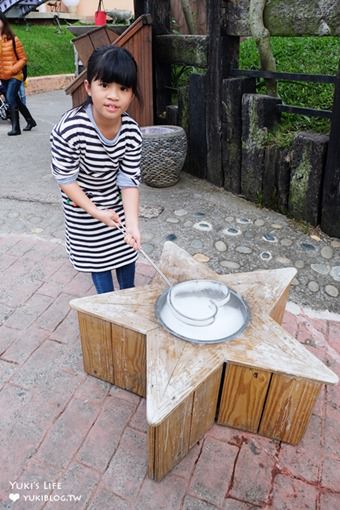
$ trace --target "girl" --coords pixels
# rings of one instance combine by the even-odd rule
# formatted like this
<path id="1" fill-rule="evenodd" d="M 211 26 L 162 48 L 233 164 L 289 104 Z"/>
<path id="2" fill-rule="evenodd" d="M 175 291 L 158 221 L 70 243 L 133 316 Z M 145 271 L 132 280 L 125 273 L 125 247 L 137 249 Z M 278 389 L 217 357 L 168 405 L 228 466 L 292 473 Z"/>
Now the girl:
<path id="1" fill-rule="evenodd" d="M 7 19 L 4 14 L 0 11 L 0 79 L 4 88 L 7 102 L 9 106 L 9 117 L 13 128 L 8 133 L 9 136 L 21 135 L 19 119 L 19 111 L 24 117 L 27 123 L 23 131 L 29 131 L 37 125 L 25 104 L 21 100 L 19 92 L 24 78 L 23 69 L 27 62 L 27 58 L 23 47 L 19 39 L 16 37 L 11 29 Z"/>
<path id="2" fill-rule="evenodd" d="M 134 97 L 139 97 L 137 83 L 137 66 L 135 60 L 127 50 L 112 46 L 104 46 L 95 50 L 89 59 L 85 84 L 85 88 L 89 97 L 85 104 L 66 113 L 54 128 L 51 135 L 52 159 L 52 172 L 61 189 L 65 221 L 66 247 L 71 261 L 77 270 L 92 273 L 92 277 L 97 293 L 114 291 L 111 270 L 115 269 L 120 288 L 129 288 L 134 286 L 135 263 L 140 245 L 140 236 L 138 224 L 140 165 L 142 138 L 138 125 L 126 112 Z M 121 223 L 127 229 L 125 238 L 115 226 Z"/>

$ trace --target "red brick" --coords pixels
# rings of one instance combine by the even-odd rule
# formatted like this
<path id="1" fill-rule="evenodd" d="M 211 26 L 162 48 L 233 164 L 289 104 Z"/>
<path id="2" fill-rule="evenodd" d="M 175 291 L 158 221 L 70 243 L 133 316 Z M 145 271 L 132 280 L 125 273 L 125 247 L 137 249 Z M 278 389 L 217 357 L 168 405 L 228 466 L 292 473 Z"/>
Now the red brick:
<path id="1" fill-rule="evenodd" d="M 0 271 L 4 271 L 13 264 L 17 259 L 18 258 L 14 256 L 7 253 L 3 254 L 2 253 L 0 260 Z"/>
<path id="2" fill-rule="evenodd" d="M 33 324 L 32 326 L 28 328 L 23 331 L 17 332 L 18 337 L 16 341 L 12 343 L 3 355 L 4 359 L 20 364 L 24 362 L 46 339 L 48 334 L 45 330 L 40 329 Z"/>
<path id="3" fill-rule="evenodd" d="M 13 247 L 20 242 L 21 237 L 19 236 L 5 234 L 7 235 L 0 234 L 0 254 L 6 253 L 7 252 Z"/>
<path id="4" fill-rule="evenodd" d="M 326 385 L 323 385 L 320 391 L 320 393 L 317 399 L 312 412 L 313 414 L 318 416 L 322 418 L 324 417 L 326 402 Z"/>
<path id="5" fill-rule="evenodd" d="M 325 341 L 326 331 L 323 331 L 324 327 L 322 327 L 321 330 L 316 328 L 317 324 L 319 328 L 321 327 L 321 324 L 324 326 L 323 323 L 318 324 L 319 323 L 314 323 L 314 321 L 310 319 L 308 319 L 299 322 L 297 335 L 296 337 L 300 342 L 309 344 L 315 347 L 320 341 L 323 345 Z"/>
<path id="6" fill-rule="evenodd" d="M 120 399 L 111 397 L 107 397 L 100 413 L 84 442 L 77 455 L 78 459 L 83 463 L 99 471 L 104 472 L 109 464 L 112 457 L 121 439 L 122 434 L 128 423 L 134 411 L 134 406 Z"/>
<path id="7" fill-rule="evenodd" d="M 2 287 L 0 290 L 0 302 L 6 304 L 7 308 L 11 308 L 22 305 L 37 291 L 41 284 L 39 281 L 31 281 L 27 278 L 13 277 L 5 275 L 2 282 Z"/>
<path id="8" fill-rule="evenodd" d="M 73 267 L 71 263 L 67 260 L 65 260 L 61 266 L 50 276 L 49 281 L 51 281 L 55 283 L 66 285 L 76 276 L 77 272 Z"/>
<path id="9" fill-rule="evenodd" d="M 223 507 L 223 510 L 257 510 L 260 508 L 264 508 L 263 506 L 259 507 L 252 504 L 249 504 L 245 502 L 238 501 L 234 499 L 230 498 L 227 498 Z M 274 507 L 273 510 L 275 510 Z"/>
<path id="10" fill-rule="evenodd" d="M 235 445 L 240 446 L 245 438 L 248 436 L 247 433 L 230 427 L 222 426 L 214 424 L 208 432 L 207 431 L 206 437 L 210 436 L 220 441 L 226 442 Z"/>
<path id="11" fill-rule="evenodd" d="M 51 500 L 44 508 L 47 510 L 53 510 L 66 507 L 80 509 L 78 510 L 85 509 L 89 500 L 97 485 L 99 480 L 99 474 L 85 466 L 73 463 L 68 468 L 61 479 L 59 479 L 59 483 L 56 489 L 54 489 L 51 495 Z M 63 502 L 57 503 L 59 497 L 63 495 L 67 497 L 67 502 Z"/>
<path id="12" fill-rule="evenodd" d="M 138 407 L 136 411 L 132 417 L 130 421 L 129 426 L 138 430 L 145 433 L 147 432 L 146 410 L 146 400 L 142 399 L 140 402 Z"/>
<path id="13" fill-rule="evenodd" d="M 322 472 L 321 482 L 323 486 L 334 491 L 340 492 L 340 460 L 339 456 L 335 456 L 339 453 L 339 443 L 338 445 L 338 449 L 334 451 L 334 455 L 327 455 L 324 460 Z"/>
<path id="14" fill-rule="evenodd" d="M 277 447 L 276 443 L 267 439 L 253 436 L 253 438 L 242 444 L 239 455 L 237 459 L 232 487 L 228 495 L 233 498 L 257 505 L 265 504 L 268 501 L 271 489 L 272 471 L 276 465 Z"/>
<path id="15" fill-rule="evenodd" d="M 322 430 L 321 418 L 312 415 L 311 419 L 304 436 L 298 446 L 293 446 L 285 444 L 282 444 L 278 461 L 280 469 L 293 475 L 311 482 L 318 482 L 318 478 L 322 459 L 322 448 L 321 446 Z"/>
<path id="16" fill-rule="evenodd" d="M 56 298 L 62 292 L 64 288 L 63 284 L 62 284 L 49 281 L 48 282 L 44 282 L 39 289 L 39 293 L 43 295 L 49 296 L 53 298 Z"/>
<path id="17" fill-rule="evenodd" d="M 194 470 L 196 464 L 200 455 L 201 449 L 203 444 L 203 440 L 193 446 L 189 452 L 180 463 L 175 466 L 171 472 L 174 475 L 184 478 L 188 480 L 190 479 Z"/>
<path id="18" fill-rule="evenodd" d="M 21 496 L 25 495 L 31 497 L 49 494 L 51 491 L 45 489 L 43 485 L 47 482 L 57 482 L 61 475 L 60 471 L 47 464 L 42 465 L 35 462 L 34 460 L 30 459 L 26 464 L 23 473 L 16 479 L 17 485 L 12 490 L 11 492 L 18 492 Z M 47 503 L 38 501 L 30 502 L 25 502 L 23 497 L 15 503 L 15 510 L 26 510 L 30 508 L 39 510 Z M 29 489 L 25 489 L 23 483 L 27 484 L 31 484 Z M 23 487 L 22 489 L 16 490 L 17 487 Z"/>
<path id="19" fill-rule="evenodd" d="M 316 503 L 318 494 L 317 489 L 313 486 L 298 480 L 282 475 L 277 475 L 274 480 L 272 504 L 272 509 L 287 510 L 313 510 L 317 508 Z"/>
<path id="20" fill-rule="evenodd" d="M 117 451 L 113 457 L 109 466 L 102 479 L 102 481 L 108 489 L 125 499 L 134 499 L 138 494 L 143 481 L 146 475 L 147 467 L 147 450 L 146 435 L 128 427 L 125 431 Z"/>
<path id="21" fill-rule="evenodd" d="M 64 292 L 70 294 L 81 297 L 85 295 L 93 285 L 92 280 L 90 274 L 86 273 L 78 272 L 71 281 L 64 286 Z"/>
<path id="22" fill-rule="evenodd" d="M 285 311 L 282 323 L 282 327 L 291 335 L 296 338 L 298 327 L 298 321 L 297 316 L 287 311 Z"/>
<path id="23" fill-rule="evenodd" d="M 328 385 L 326 389 L 327 408 L 329 406 L 330 406 L 334 408 L 340 409 L 340 384 L 336 384 L 338 385 Z M 338 375 L 339 377 L 339 372 Z"/>
<path id="24" fill-rule="evenodd" d="M 44 410 L 38 408 L 45 404 L 40 401 L 37 407 L 33 399 L 33 392 L 7 384 L 0 393 L 1 425 L 1 434 L 4 439 L 0 444 L 0 456 L 1 460 L 0 481 L 0 487 L 7 487 L 10 480 L 15 480 L 19 475 L 25 463 L 35 452 L 44 434 L 48 421 L 44 415 Z"/>
<path id="25" fill-rule="evenodd" d="M 99 403 L 95 402 L 86 402 L 76 399 L 72 399 L 64 411 L 57 419 L 48 433 L 40 447 L 37 455 L 37 459 L 61 468 L 67 466 L 84 440 L 89 430 L 96 419 L 99 411 Z"/>
<path id="26" fill-rule="evenodd" d="M 109 392 L 111 385 L 107 382 L 101 380 L 92 376 L 86 375 L 82 383 L 77 389 L 73 397 L 82 400 L 100 401 L 103 404 Z"/>
<path id="27" fill-rule="evenodd" d="M 0 360 L 0 388 L 7 382 L 9 381 L 16 367 L 17 366 L 13 364 L 3 360 Z"/>
<path id="28" fill-rule="evenodd" d="M 51 332 L 50 338 L 66 344 L 79 344 L 80 342 L 79 326 L 77 314 L 74 310 L 70 310 L 69 312 L 52 333 Z"/>
<path id="29" fill-rule="evenodd" d="M 327 406 L 326 417 L 324 425 L 324 445 L 325 455 L 332 454 L 335 452 L 339 452 L 340 438 L 340 409 L 335 409 L 330 406 Z"/>
<path id="30" fill-rule="evenodd" d="M 183 510 L 215 510 L 218 508 L 217 507 L 199 499 L 190 496 L 186 496 L 184 500 L 183 506 Z"/>
<path id="31" fill-rule="evenodd" d="M 41 315 L 37 321 L 37 324 L 41 327 L 52 332 L 56 329 L 59 324 L 63 321 L 70 310 L 69 303 L 74 296 L 67 294 L 60 294 L 57 298 L 49 308 Z"/>
<path id="32" fill-rule="evenodd" d="M 113 385 L 110 390 L 110 394 L 114 397 L 120 398 L 128 401 L 135 405 L 136 409 L 139 404 L 141 397 L 133 393 Z"/>
<path id="33" fill-rule="evenodd" d="M 13 383 L 26 388 L 34 387 L 38 387 L 42 389 L 46 392 L 46 397 L 53 398 L 53 394 L 61 394 L 70 395 L 79 383 L 84 374 L 74 375 L 72 376 L 64 370 L 66 363 L 67 353 L 66 346 L 47 340 L 40 346 L 22 366 L 18 367 L 11 380 Z"/>
<path id="34" fill-rule="evenodd" d="M 339 492 L 336 494 L 329 493 L 323 494 L 321 494 L 320 501 L 320 505 L 319 509 L 322 510 L 336 510 L 340 509 L 340 494 Z"/>
<path id="35" fill-rule="evenodd" d="M 20 334 L 18 331 L 8 327 L 4 325 L 3 324 L 0 328 L 0 355 L 5 351 L 7 350 L 9 346 L 17 340 Z"/>
<path id="36" fill-rule="evenodd" d="M 29 327 L 51 304 L 53 302 L 51 298 L 47 296 L 41 295 L 38 293 L 36 293 L 26 301 L 25 304 L 17 308 L 13 314 L 9 318 L 6 322 L 6 326 L 22 330 Z"/>
<path id="37" fill-rule="evenodd" d="M 204 441 L 203 448 L 192 477 L 190 490 L 190 494 L 204 500 L 217 506 L 223 505 L 224 498 L 231 483 L 235 460 L 236 456 L 238 452 L 238 448 L 216 440 L 212 438 L 208 437 Z"/>
<path id="38" fill-rule="evenodd" d="M 26 254 L 33 248 L 36 248 L 39 241 L 33 236 L 27 236 L 23 238 L 22 236 L 17 236 L 17 241 L 13 246 L 13 247 L 8 250 L 8 253 L 12 254 L 18 258 L 19 258 Z"/>
<path id="39" fill-rule="evenodd" d="M 338 321 L 329 321 L 329 326 L 328 335 L 327 339 L 330 346 L 337 351 L 338 354 L 340 354 L 340 322 Z"/>
<path id="40" fill-rule="evenodd" d="M 63 354 L 61 360 L 61 365 L 64 371 L 69 373 L 74 376 L 79 377 L 83 382 L 87 375 L 84 370 L 83 365 L 83 358 L 80 343 L 76 343 L 74 346 L 66 344 L 62 345 L 63 349 Z"/>
<path id="41" fill-rule="evenodd" d="M 152 510 L 179 510 L 182 506 L 182 500 L 185 494 L 186 488 L 186 484 L 185 480 L 176 477 L 170 474 L 168 474 L 160 483 L 146 478 L 143 484 L 140 492 L 138 496 L 138 508 Z"/>
<path id="42" fill-rule="evenodd" d="M 97 490 L 93 498 L 90 502 L 87 509 L 88 510 L 137 510 L 138 506 L 130 506 L 130 503 L 109 491 L 105 486 L 101 485 Z M 148 510 L 146 509 L 139 509 L 142 510 Z"/>

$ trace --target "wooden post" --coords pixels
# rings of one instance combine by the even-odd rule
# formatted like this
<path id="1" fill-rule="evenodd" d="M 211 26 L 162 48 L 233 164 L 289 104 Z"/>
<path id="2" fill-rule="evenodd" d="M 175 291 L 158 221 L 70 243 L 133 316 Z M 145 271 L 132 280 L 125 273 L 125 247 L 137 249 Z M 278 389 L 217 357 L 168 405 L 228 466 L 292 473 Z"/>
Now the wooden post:
<path id="1" fill-rule="evenodd" d="M 189 91 L 189 108 L 188 123 L 189 127 L 188 134 L 188 155 L 185 167 L 186 171 L 200 178 L 206 179 L 206 170 L 207 164 L 206 160 L 207 154 L 206 138 L 205 134 L 206 118 L 206 112 L 202 105 L 206 92 L 206 76 L 204 75 L 192 74 L 190 78 Z"/>
<path id="2" fill-rule="evenodd" d="M 157 62 L 155 58 L 155 52 L 153 47 L 154 81 L 154 106 L 155 110 L 154 114 L 155 122 L 159 124 L 165 122 L 167 105 L 171 104 L 171 90 L 168 88 L 171 84 L 171 64 Z M 152 18 L 152 28 L 153 40 L 156 35 L 166 34 L 170 33 L 170 0 L 134 0 L 135 17 L 137 17 L 143 14 L 151 14 Z"/>
<path id="3" fill-rule="evenodd" d="M 335 87 L 334 99 L 331 122 L 331 129 L 326 163 L 323 182 L 323 196 L 321 212 L 321 227 L 323 231 L 332 236 L 340 237 L 340 189 L 339 185 L 340 179 L 340 64 L 337 75 Z"/>
<path id="4" fill-rule="evenodd" d="M 223 28 L 223 7 L 224 2 L 221 0 L 207 0 L 207 22 L 209 39 L 208 50 L 208 67 L 206 81 L 206 127 L 207 149 L 207 179 L 214 184 L 218 186 L 224 186 L 224 176 L 222 160 L 222 80 L 227 77 L 232 67 L 237 66 L 238 57 L 239 37 L 228 37 Z"/>

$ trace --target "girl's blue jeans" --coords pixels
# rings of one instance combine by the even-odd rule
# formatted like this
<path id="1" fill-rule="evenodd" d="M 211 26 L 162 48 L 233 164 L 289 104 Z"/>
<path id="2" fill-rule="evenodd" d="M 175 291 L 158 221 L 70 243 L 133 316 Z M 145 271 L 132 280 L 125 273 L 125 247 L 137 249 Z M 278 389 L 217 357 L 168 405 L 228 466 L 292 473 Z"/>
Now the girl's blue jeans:
<path id="1" fill-rule="evenodd" d="M 94 272 L 91 274 L 94 285 L 98 294 L 114 291 L 114 287 L 113 282 L 112 273 L 109 269 L 108 271 L 98 272 Z M 121 290 L 134 287 L 135 269 L 135 262 L 132 263 L 118 268 L 117 267 L 116 271 L 117 279 Z"/>

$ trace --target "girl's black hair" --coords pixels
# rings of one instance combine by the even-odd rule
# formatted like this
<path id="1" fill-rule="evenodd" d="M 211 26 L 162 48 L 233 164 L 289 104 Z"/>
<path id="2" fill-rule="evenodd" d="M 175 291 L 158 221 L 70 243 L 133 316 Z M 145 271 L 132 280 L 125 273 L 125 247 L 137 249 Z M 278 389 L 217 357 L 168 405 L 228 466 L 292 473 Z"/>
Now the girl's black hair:
<path id="1" fill-rule="evenodd" d="M 135 96 L 140 100 L 140 94 L 138 86 L 138 74 L 136 61 L 128 50 L 112 45 L 107 45 L 95 49 L 89 59 L 87 67 L 87 79 L 90 84 L 94 80 L 99 80 L 104 83 L 110 83 L 114 82 L 132 89 Z"/>

